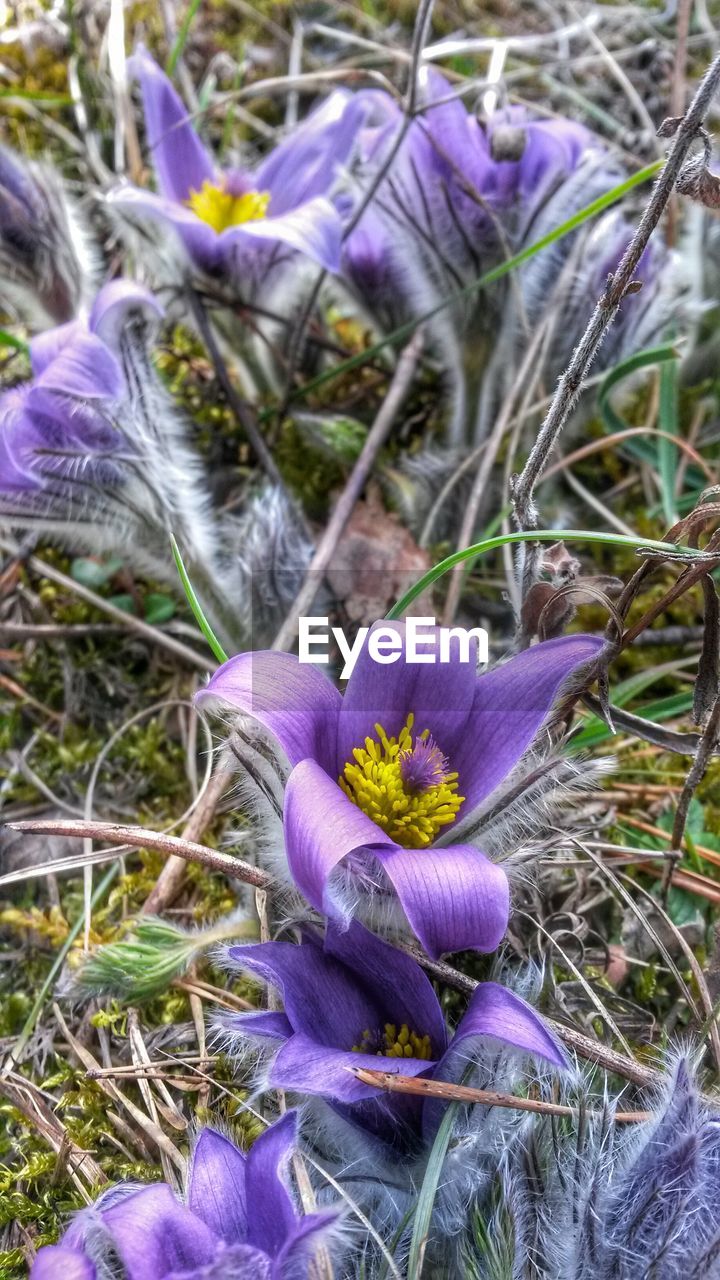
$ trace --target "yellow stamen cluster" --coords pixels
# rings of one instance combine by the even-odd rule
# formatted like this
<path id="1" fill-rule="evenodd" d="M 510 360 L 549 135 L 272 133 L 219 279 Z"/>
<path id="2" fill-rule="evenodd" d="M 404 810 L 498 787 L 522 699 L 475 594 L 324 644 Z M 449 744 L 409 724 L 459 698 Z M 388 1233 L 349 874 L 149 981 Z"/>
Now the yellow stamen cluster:
<path id="1" fill-rule="evenodd" d="M 420 1036 L 405 1024 L 400 1025 L 399 1032 L 395 1024 L 387 1023 L 381 1036 L 372 1033 L 368 1028 L 363 1032 L 360 1044 L 352 1046 L 352 1052 L 399 1058 L 412 1058 L 429 1061 L 432 1057 L 431 1041 L 429 1035 Z"/>
<path id="2" fill-rule="evenodd" d="M 412 730 L 415 716 L 411 713 L 397 738 L 389 737 L 380 724 L 374 725 L 378 741 L 367 736 L 364 746 L 353 749 L 354 761 L 346 764 L 338 783 L 348 797 L 398 844 L 406 848 L 423 848 L 431 844 L 441 828 L 453 822 L 465 797 L 457 795 L 458 773 L 445 773 L 442 779 L 421 790 L 413 790 L 405 784 L 402 772 L 403 757 L 411 753 L 413 748 Z M 417 737 L 423 741 L 428 737 L 429 731 L 425 730 Z"/>
<path id="3" fill-rule="evenodd" d="M 215 185 L 205 180 L 200 191 L 191 191 L 187 204 L 196 215 L 218 233 L 249 221 L 254 221 L 265 218 L 270 200 L 270 193 L 253 191 L 235 196 L 221 185 Z"/>

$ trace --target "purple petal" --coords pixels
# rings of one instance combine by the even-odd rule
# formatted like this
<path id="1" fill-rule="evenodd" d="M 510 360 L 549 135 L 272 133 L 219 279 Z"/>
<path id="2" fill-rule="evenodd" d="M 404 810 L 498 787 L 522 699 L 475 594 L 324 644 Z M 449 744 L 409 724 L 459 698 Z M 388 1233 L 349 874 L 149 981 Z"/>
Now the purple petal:
<path id="1" fill-rule="evenodd" d="M 110 1233 L 127 1272 L 127 1280 L 160 1280 L 171 1272 L 180 1272 L 207 1264 L 212 1260 L 218 1241 L 213 1232 L 189 1210 L 180 1205 L 166 1184 L 158 1184 L 143 1189 L 129 1196 L 102 1214 L 104 1223 Z"/>
<path id="2" fill-rule="evenodd" d="M 94 333 L 113 351 L 117 351 L 122 330 L 129 314 L 137 310 L 151 314 L 153 318 L 161 317 L 163 312 L 159 302 L 149 290 L 129 280 L 119 279 L 106 284 L 99 292 L 93 304 L 88 323 L 90 331 Z"/>
<path id="3" fill-rule="evenodd" d="M 298 1278 L 313 1275 L 312 1263 L 323 1236 L 337 1220 L 337 1214 L 332 1211 L 318 1214 L 306 1215 L 299 1220 L 277 1256 L 272 1269 L 272 1280 L 287 1280 L 291 1277 Z"/>
<path id="4" fill-rule="evenodd" d="M 82 399 L 116 399 L 121 395 L 124 385 L 122 371 L 116 359 L 100 338 L 90 332 L 76 331 L 60 347 L 55 339 L 54 357 L 49 358 L 49 350 L 52 339 L 52 332 L 33 338 L 30 345 L 33 368 L 36 375 L 35 386 Z"/>
<path id="5" fill-rule="evenodd" d="M 431 1070 L 434 1065 L 431 1061 L 411 1058 L 400 1059 L 383 1055 L 359 1053 L 322 1046 L 308 1034 L 296 1034 L 278 1051 L 270 1070 L 270 1083 L 275 1087 L 325 1097 L 339 1103 L 354 1104 L 370 1099 L 384 1101 L 375 1086 L 365 1084 L 353 1074 L 355 1069 L 365 1069 L 400 1072 L 415 1076 Z M 386 1109 L 393 1110 L 393 1098 Z"/>
<path id="6" fill-rule="evenodd" d="M 257 190 L 271 192 L 271 211 L 273 215 L 282 214 L 314 198 L 328 193 L 341 167 L 347 164 L 365 114 L 364 105 L 347 91 L 339 90 L 332 93 L 284 142 L 277 146 L 256 172 L 254 183 Z"/>
<path id="7" fill-rule="evenodd" d="M 411 711 L 415 717 L 414 732 L 420 733 L 427 728 L 443 754 L 449 758 L 451 770 L 457 769 L 454 758 L 455 744 L 463 738 L 472 708 L 476 684 L 476 643 L 471 646 L 472 661 L 460 662 L 457 642 L 452 642 L 451 653 L 456 660 L 449 662 L 414 663 L 406 661 L 404 650 L 394 663 L 382 664 L 375 661 L 370 652 L 370 638 L 380 629 L 393 631 L 405 645 L 406 624 L 401 622 L 374 624 L 358 658 L 343 697 L 339 723 L 337 774 L 341 773 L 345 763 L 353 758 L 353 749 L 363 745 L 366 736 L 375 736 L 374 723 L 379 722 L 389 736 L 397 736 Z M 418 647 L 418 655 L 440 657 L 437 648 L 441 628 L 427 628 L 422 631 L 432 638 L 430 645 Z"/>
<path id="8" fill-rule="evenodd" d="M 570 635 L 535 645 L 488 673 L 477 677 L 474 698 L 463 740 L 450 758 L 451 768 L 458 771 L 460 792 L 467 798 L 460 817 L 466 817 L 472 809 L 485 800 L 516 766 L 546 720 L 564 683 L 582 665 L 598 655 L 603 643 L 600 638 L 588 635 Z"/>
<path id="9" fill-rule="evenodd" d="M 317 760 L 329 771 L 334 771 L 337 724 L 342 700 L 337 690 L 315 666 L 300 663 L 293 655 L 270 651 L 261 651 L 234 656 L 216 671 L 206 688 L 196 695 L 198 701 L 213 697 L 256 719 L 277 739 L 292 765 L 310 756 Z"/>
<path id="10" fill-rule="evenodd" d="M 460 1022 L 447 1053 L 438 1065 L 434 1074 L 439 1079 L 451 1059 L 462 1046 L 467 1054 L 470 1047 L 466 1042 L 473 1037 L 491 1038 L 504 1046 L 510 1046 L 549 1061 L 558 1068 L 566 1068 L 568 1064 L 567 1056 L 559 1041 L 539 1013 L 520 997 L 497 983 L 487 982 L 479 985 L 473 992 L 466 1012 Z"/>
<path id="11" fill-rule="evenodd" d="M 291 943 L 271 942 L 229 948 L 228 955 L 232 962 L 261 978 L 281 992 L 286 1016 L 293 1031 L 304 1031 L 320 1044 L 350 1049 L 366 1027 L 382 1026 L 389 1018 L 371 985 L 367 986 L 336 959 L 323 953 L 319 943 L 308 939 L 299 946 Z M 253 1015 L 237 1014 L 233 1024 L 244 1034 L 254 1034 Z"/>
<path id="12" fill-rule="evenodd" d="M 282 1040 L 287 1039 L 293 1032 L 293 1027 L 284 1013 L 263 1010 L 253 1013 L 231 1014 L 223 1018 L 223 1025 L 230 1027 L 237 1026 L 236 1019 L 240 1019 L 244 1034 Z M 242 964 L 241 959 L 237 962 Z"/>
<path id="13" fill-rule="evenodd" d="M 36 335 L 31 340 L 30 349 L 32 369 L 35 376 L 41 374 L 65 349 L 86 332 L 86 326 L 79 320 L 74 320 L 65 324 L 54 327 Z"/>
<path id="14" fill-rule="evenodd" d="M 338 212 L 328 199 L 320 196 L 282 214 L 244 223 L 222 231 L 218 238 L 221 251 L 236 250 L 254 252 L 258 242 L 282 243 L 308 257 L 330 272 L 337 273 L 340 269 L 342 226 Z"/>
<path id="15" fill-rule="evenodd" d="M 433 1057 L 441 1057 L 447 1043 L 447 1031 L 444 1017 L 432 984 L 418 963 L 411 957 L 377 937 L 354 920 L 346 929 L 340 929 L 330 921 L 326 928 L 325 950 L 353 970 L 366 988 L 372 988 L 375 1000 L 385 1012 L 384 1022 L 405 1023 L 419 1034 L 430 1036 Z"/>
<path id="16" fill-rule="evenodd" d="M 178 236 L 187 254 L 204 271 L 213 272 L 221 262 L 220 239 L 217 232 L 194 214 L 192 210 L 173 200 L 123 183 L 105 196 L 108 203 L 131 214 L 135 213 L 169 225 Z"/>
<path id="17" fill-rule="evenodd" d="M 247 1238 L 248 1208 L 246 1201 L 246 1157 L 233 1143 L 213 1129 L 206 1128 L 201 1133 L 194 1150 L 188 1190 L 188 1207 L 210 1230 L 215 1236 L 229 1244 L 244 1242 Z"/>
<path id="18" fill-rule="evenodd" d="M 287 1184 L 288 1165 L 297 1140 L 297 1117 L 295 1111 L 288 1111 L 283 1117 L 263 1132 L 251 1147 L 247 1157 L 248 1231 L 248 1243 L 262 1249 L 272 1257 L 277 1255 L 296 1225 L 296 1215 Z"/>
<path id="19" fill-rule="evenodd" d="M 431 956 L 462 949 L 494 950 L 505 932 L 509 908 L 509 891 L 505 872 L 473 847 L 462 845 L 413 851 L 398 847 L 353 803 L 313 760 L 304 760 L 292 771 L 285 790 L 284 822 L 288 863 L 296 885 L 313 906 L 335 919 L 347 922 L 347 910 L 334 900 L 330 880 L 334 869 L 350 854 L 364 849 L 380 862 L 399 899 L 413 931 Z"/>
<path id="20" fill-rule="evenodd" d="M 204 182 L 214 180 L 215 165 L 191 123 L 187 110 L 167 77 L 160 69 L 141 44 L 132 58 L 128 60 L 128 68 L 139 80 L 142 94 L 147 142 L 152 154 L 152 160 L 162 194 L 178 202 L 186 201 L 192 191 L 200 191 Z"/>
<path id="21" fill-rule="evenodd" d="M 33 1263 L 30 1273 L 30 1280 L 96 1280 L 96 1271 L 94 1265 L 84 1254 L 61 1245 L 43 1247 L 38 1253 Z"/>
<path id="22" fill-rule="evenodd" d="M 434 847 L 423 850 L 410 850 L 402 848 L 376 849 L 375 855 L 392 884 L 414 933 L 430 956 L 436 959 L 444 953 L 468 949 L 490 952 L 498 947 L 506 930 L 509 914 L 509 889 L 506 872 L 475 847 L 468 845 L 452 845 L 444 848 Z"/>

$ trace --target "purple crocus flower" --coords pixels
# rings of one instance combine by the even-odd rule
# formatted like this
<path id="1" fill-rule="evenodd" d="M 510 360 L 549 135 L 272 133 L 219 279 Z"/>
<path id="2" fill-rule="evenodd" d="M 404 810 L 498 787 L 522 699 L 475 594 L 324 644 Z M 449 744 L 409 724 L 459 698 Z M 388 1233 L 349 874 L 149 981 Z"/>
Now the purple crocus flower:
<path id="1" fill-rule="evenodd" d="M 299 252 L 334 273 L 340 266 L 341 220 L 329 197 L 341 168 L 349 159 L 364 110 L 345 90 L 334 93 L 253 171 L 237 168 L 221 171 L 195 131 L 185 107 L 168 79 L 141 45 L 129 64 L 140 81 L 145 115 L 146 132 L 159 187 L 157 194 L 126 185 L 111 193 L 110 200 L 118 208 L 160 221 L 174 230 L 194 265 L 208 275 L 231 277 L 242 291 L 266 278 L 287 257 Z"/>
<path id="2" fill-rule="evenodd" d="M 153 1184 L 138 1190 L 116 1187 L 105 1193 L 92 1208 L 78 1214 L 59 1245 L 46 1247 L 39 1252 L 31 1270 L 31 1280 L 99 1280 L 109 1274 L 109 1259 L 119 1260 L 122 1270 L 111 1269 L 118 1280 L 301 1280 L 311 1273 L 312 1256 L 336 1217 L 332 1212 L 299 1217 L 286 1182 L 286 1171 L 296 1140 L 296 1114 L 290 1111 L 257 1139 L 246 1156 L 215 1129 L 204 1129 L 195 1148 L 185 1202 L 181 1203 L 167 1184 Z"/>
<path id="3" fill-rule="evenodd" d="M 303 895 L 316 909 L 346 924 L 353 910 L 348 901 L 379 896 L 386 905 L 394 893 L 412 930 L 432 957 L 466 948 L 492 952 L 499 944 L 508 922 L 509 894 L 506 873 L 468 839 L 484 805 L 517 765 L 536 736 L 566 679 L 600 651 L 600 639 L 577 634 L 537 645 L 478 677 L 473 647 L 468 660 L 455 641 L 449 647 L 447 662 L 417 663 L 406 660 L 404 623 L 377 624 L 371 629 L 342 696 L 319 670 L 288 654 L 264 651 L 237 655 L 219 668 L 200 697 L 211 697 L 256 719 L 273 737 L 291 765 L 284 796 L 284 838 L 290 873 Z M 380 626 L 399 650 L 393 665 L 382 665 L 370 655 Z M 440 630 L 432 630 L 432 643 L 439 654 Z"/>
<path id="4" fill-rule="evenodd" d="M 437 1102 L 407 1095 L 383 1094 L 356 1078 L 354 1068 L 367 1068 L 435 1079 L 452 1079 L 472 1055 L 473 1043 L 487 1038 L 562 1067 L 568 1065 L 564 1051 L 539 1014 L 520 997 L 493 981 L 478 985 L 453 1035 L 449 1036 L 439 1000 L 422 968 L 413 959 L 354 922 L 344 931 L 328 923 L 324 944 L 314 932 L 307 931 L 301 944 L 274 942 L 230 947 L 227 954 L 234 967 L 259 977 L 281 992 L 285 1011 L 222 1015 L 218 1019 L 231 1047 L 236 1037 L 274 1047 L 268 1075 L 268 1086 L 323 1097 L 348 1118 L 391 1145 L 410 1150 L 431 1135 L 439 1117 Z"/>

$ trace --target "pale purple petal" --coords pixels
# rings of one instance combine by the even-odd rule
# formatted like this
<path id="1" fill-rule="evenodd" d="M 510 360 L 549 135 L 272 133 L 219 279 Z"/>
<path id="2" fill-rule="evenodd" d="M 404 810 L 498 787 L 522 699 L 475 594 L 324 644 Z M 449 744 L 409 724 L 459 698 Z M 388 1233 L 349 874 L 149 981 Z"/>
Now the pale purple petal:
<path id="1" fill-rule="evenodd" d="M 228 956 L 231 961 L 270 984 L 282 994 L 285 1013 L 293 1031 L 307 1032 L 320 1044 L 351 1047 L 366 1027 L 380 1026 L 389 1019 L 371 984 L 366 988 L 356 974 L 350 972 L 337 960 L 323 953 L 320 943 L 308 940 L 301 945 L 279 942 L 253 944 L 228 948 Z M 237 1014 L 233 1025 L 243 1033 L 254 1034 L 253 1015 Z"/>
<path id="2" fill-rule="evenodd" d="M 568 1067 L 568 1058 L 558 1039 L 538 1012 L 517 994 L 494 982 L 486 982 L 479 985 L 473 992 L 466 1012 L 460 1022 L 447 1053 L 437 1066 L 434 1075 L 440 1079 L 461 1046 L 465 1053 L 471 1053 L 471 1045 L 467 1043 L 474 1037 L 489 1038 L 504 1046 L 509 1046 L 548 1061 L 560 1068 Z"/>
<path id="3" fill-rule="evenodd" d="M 190 1270 L 212 1261 L 218 1241 L 213 1232 L 195 1215 L 180 1205 L 166 1184 L 157 1184 L 132 1194 L 102 1214 L 104 1224 L 110 1233 L 127 1272 L 127 1280 L 159 1280 L 175 1271 Z"/>
<path id="4" fill-rule="evenodd" d="M 588 635 L 570 635 L 535 645 L 488 673 L 477 677 L 474 698 L 463 740 L 450 758 L 451 768 L 459 772 L 459 792 L 467 798 L 460 815 L 466 818 L 471 809 L 483 802 L 517 765 L 545 722 L 565 682 L 581 666 L 597 656 L 604 644 L 600 638 Z"/>
<path id="5" fill-rule="evenodd" d="M 38 1253 L 33 1263 L 30 1273 L 30 1280 L 96 1280 L 96 1271 L 92 1262 L 83 1254 L 71 1248 L 61 1245 L 44 1246 Z"/>
<path id="6" fill-rule="evenodd" d="M 108 203 L 131 214 L 135 213 L 169 225 L 178 237 L 190 258 L 204 271 L 213 272 L 218 269 L 222 257 L 218 233 L 209 225 L 202 220 L 189 208 L 170 198 L 123 183 L 107 194 Z"/>
<path id="7" fill-rule="evenodd" d="M 30 355 L 33 374 L 36 376 L 40 374 L 71 344 L 87 330 L 85 326 L 81 320 L 73 320 L 64 324 L 56 326 L 34 336 L 30 343 Z"/>
<path id="8" fill-rule="evenodd" d="M 347 798 L 340 788 L 314 760 L 308 759 L 300 762 L 292 772 L 286 786 L 284 804 L 284 826 L 288 864 L 295 883 L 308 901 L 317 909 L 348 924 L 350 916 L 347 910 L 333 901 L 328 882 L 334 870 L 349 854 L 368 847 L 394 847 L 378 826 Z"/>
<path id="9" fill-rule="evenodd" d="M 121 395 L 124 385 L 122 370 L 116 359 L 98 336 L 86 331 L 75 331 L 70 340 L 55 348 L 54 358 L 48 359 L 48 334 L 41 335 L 31 341 L 31 358 L 36 376 L 34 386 L 82 399 L 116 399 Z"/>
<path id="10" fill-rule="evenodd" d="M 352 672 L 343 698 L 339 721 L 337 773 L 341 773 L 346 762 L 352 760 L 353 748 L 362 746 L 366 736 L 375 736 L 375 723 L 379 722 L 389 736 L 397 736 L 411 711 L 415 715 L 414 733 L 427 729 L 444 755 L 448 757 L 451 771 L 456 769 L 455 745 L 464 739 L 472 710 L 476 685 L 477 647 L 474 639 L 470 647 L 471 661 L 460 663 L 458 641 L 454 639 L 449 651 L 455 660 L 444 664 L 439 661 L 439 628 L 423 628 L 423 634 L 431 637 L 431 643 L 417 647 L 418 656 L 436 658 L 430 663 L 405 662 L 403 650 L 395 663 L 377 663 L 370 654 L 369 641 L 380 630 L 391 630 L 402 643 L 406 644 L 406 624 L 401 622 L 374 624 Z"/>
<path id="11" fill-rule="evenodd" d="M 307 119 L 283 142 L 277 146 L 257 170 L 254 181 L 257 190 L 270 192 L 272 215 L 282 214 L 314 198 L 328 193 L 341 167 L 347 164 L 365 114 L 363 103 L 345 90 L 337 90 L 311 112 Z"/>
<path id="12" fill-rule="evenodd" d="M 248 1210 L 246 1191 L 247 1157 L 229 1140 L 213 1129 L 207 1128 L 201 1132 L 193 1153 L 187 1200 L 189 1209 L 220 1239 L 230 1245 L 247 1240 Z"/>
<path id="13" fill-rule="evenodd" d="M 337 725 L 342 701 L 339 693 L 330 682 L 315 666 L 300 663 L 293 655 L 270 651 L 259 651 L 233 657 L 216 671 L 206 688 L 197 695 L 198 702 L 212 697 L 256 719 L 276 738 L 293 766 L 308 756 L 317 760 L 329 771 L 334 771 Z"/>
<path id="14" fill-rule="evenodd" d="M 468 949 L 490 952 L 499 946 L 507 927 L 509 912 L 509 887 L 505 871 L 472 845 L 452 845 L 418 850 L 399 848 L 377 849 L 373 852 L 393 886 L 413 931 L 431 958 L 438 958 L 445 953 Z"/>
<path id="15" fill-rule="evenodd" d="M 257 252 L 258 242 L 281 243 L 311 259 L 330 272 L 337 273 L 340 269 L 342 226 L 338 212 L 327 198 L 319 196 L 276 217 L 271 216 L 230 227 L 220 233 L 218 240 L 223 255 L 235 250 Z M 272 201 L 270 211 L 272 216 Z"/>
<path id="16" fill-rule="evenodd" d="M 508 920 L 509 894 L 506 873 L 473 847 L 462 845 L 421 850 L 402 849 L 389 840 L 370 818 L 354 805 L 314 761 L 304 760 L 293 771 L 286 786 L 284 816 L 288 863 L 297 887 L 315 907 L 331 917 L 347 922 L 347 911 L 334 900 L 330 883 L 332 873 L 347 855 L 364 849 L 378 860 L 392 885 L 413 930 L 431 956 L 462 949 L 495 950 L 504 933 Z"/>
<path id="17" fill-rule="evenodd" d="M 206 180 L 212 182 L 215 176 L 215 165 L 191 123 L 188 112 L 168 78 L 160 69 L 141 44 L 128 62 L 128 70 L 139 79 L 142 94 L 147 142 L 162 194 L 180 203 L 188 199 L 191 191 L 199 191 Z"/>
<path id="18" fill-rule="evenodd" d="M 297 1138 L 297 1117 L 295 1111 L 288 1111 L 285 1115 L 260 1135 L 252 1145 L 247 1156 L 248 1228 L 247 1242 L 263 1250 L 273 1258 L 277 1255 L 296 1225 L 296 1213 L 287 1187 L 288 1167 Z"/>
<path id="19" fill-rule="evenodd" d="M 117 279 L 104 286 L 98 294 L 93 304 L 88 323 L 89 330 L 94 333 L 113 351 L 117 351 L 122 330 L 129 314 L 138 310 L 157 318 L 163 316 L 162 308 L 157 300 L 149 290 L 129 280 Z"/>

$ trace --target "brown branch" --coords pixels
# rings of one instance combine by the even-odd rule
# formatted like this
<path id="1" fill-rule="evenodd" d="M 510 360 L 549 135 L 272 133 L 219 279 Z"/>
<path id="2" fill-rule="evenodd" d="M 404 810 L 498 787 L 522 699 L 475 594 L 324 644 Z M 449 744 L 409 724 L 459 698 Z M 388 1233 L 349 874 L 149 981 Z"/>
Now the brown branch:
<path id="1" fill-rule="evenodd" d="M 387 1071 L 352 1067 L 352 1074 L 361 1082 L 385 1091 L 434 1098 L 448 1102 L 473 1103 L 527 1111 L 534 1113 L 578 1119 L 582 1115 L 600 1114 L 561 1104 L 436 1080 L 408 1076 Z M 653 1118 L 653 1113 L 648 1111 L 616 1112 L 613 1117 L 616 1122 L 633 1123 L 643 1122 Z"/>
<path id="2" fill-rule="evenodd" d="M 69 819 L 52 820 L 44 819 L 5 823 L 8 829 L 31 834 L 73 836 L 105 841 L 115 844 L 124 844 L 134 848 L 148 848 L 164 854 L 175 855 L 184 860 L 197 863 L 212 871 L 222 872 L 231 879 L 236 879 L 260 888 L 268 889 L 276 885 L 273 877 L 268 873 L 240 859 L 177 836 L 156 833 L 140 827 L 107 822 L 97 822 Z"/>

